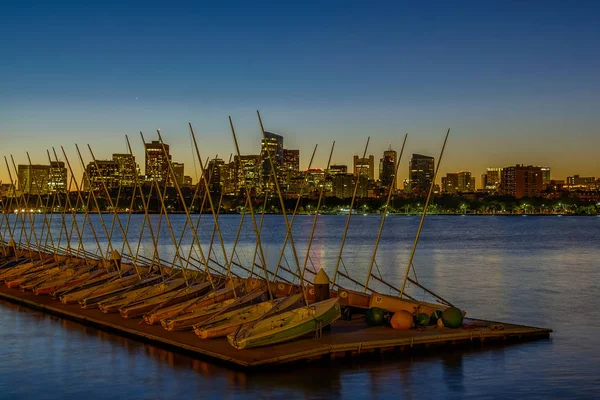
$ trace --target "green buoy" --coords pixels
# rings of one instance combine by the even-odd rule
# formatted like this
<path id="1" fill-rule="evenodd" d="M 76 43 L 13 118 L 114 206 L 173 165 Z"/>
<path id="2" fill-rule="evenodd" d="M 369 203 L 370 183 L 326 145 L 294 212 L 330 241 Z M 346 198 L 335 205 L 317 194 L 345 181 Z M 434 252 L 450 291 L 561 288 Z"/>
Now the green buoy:
<path id="1" fill-rule="evenodd" d="M 451 328 L 457 328 L 462 326 L 463 318 L 462 311 L 455 307 L 451 307 L 443 311 L 442 316 L 442 320 L 445 326 Z"/>
<path id="2" fill-rule="evenodd" d="M 430 322 L 435 325 L 436 324 L 438 320 L 442 318 L 442 311 L 440 310 L 435 310 L 432 314 L 430 318 Z"/>
<path id="3" fill-rule="evenodd" d="M 366 313 L 365 314 L 366 321 L 368 325 L 373 326 L 379 326 L 383 324 L 384 322 L 384 315 L 385 311 L 382 309 L 377 307 L 373 307 L 373 308 L 368 309 Z"/>
<path id="4" fill-rule="evenodd" d="M 430 321 L 430 318 L 428 314 L 423 313 L 419 313 L 415 318 L 415 322 L 416 324 L 421 326 L 425 326 L 429 325 Z"/>

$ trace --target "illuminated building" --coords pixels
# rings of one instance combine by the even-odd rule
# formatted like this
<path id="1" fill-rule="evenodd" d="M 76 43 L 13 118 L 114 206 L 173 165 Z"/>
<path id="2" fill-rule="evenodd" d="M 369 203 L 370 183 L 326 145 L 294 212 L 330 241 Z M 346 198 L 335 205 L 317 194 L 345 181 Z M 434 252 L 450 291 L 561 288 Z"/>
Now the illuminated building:
<path id="1" fill-rule="evenodd" d="M 528 197 L 536 197 L 542 194 L 544 187 L 543 183 L 541 167 L 518 165 L 503 168 L 501 174 L 501 179 L 500 190 L 502 194 L 513 196 L 517 198 Z"/>
<path id="2" fill-rule="evenodd" d="M 261 180 L 260 155 L 243 155 L 239 158 L 236 154 L 234 158 L 235 172 L 235 190 L 238 194 L 246 187 L 252 195 L 256 195 L 261 188 L 260 184 Z"/>
<path id="3" fill-rule="evenodd" d="M 283 149 L 283 174 L 285 178 L 290 179 L 297 177 L 299 175 L 300 159 L 299 150 L 287 149 Z"/>
<path id="4" fill-rule="evenodd" d="M 449 194 L 455 194 L 459 192 L 458 187 L 458 173 L 448 173 L 447 172 L 446 177 L 442 177 L 441 189 L 442 193 Z"/>
<path id="5" fill-rule="evenodd" d="M 2 197 L 11 197 L 15 195 L 15 188 L 13 184 L 8 183 L 6 184 L 2 183 L 1 185 L 0 183 L 0 202 Z"/>
<path id="6" fill-rule="evenodd" d="M 135 157 L 130 154 L 113 154 L 112 157 L 113 161 L 118 165 L 117 171 L 117 175 L 119 180 L 122 187 L 133 187 L 136 181 L 136 177 L 139 173 L 137 165 L 135 161 Z"/>
<path id="7" fill-rule="evenodd" d="M 84 190 L 90 190 L 90 188 L 95 191 L 105 191 L 104 186 L 109 190 L 118 188 L 120 175 L 119 176 L 120 169 L 120 165 L 113 160 L 98 160 L 95 162 L 91 162 L 87 165 L 86 170 L 87 179 L 84 182 Z"/>
<path id="8" fill-rule="evenodd" d="M 173 171 L 173 175 L 175 176 L 175 180 L 180 187 L 183 185 L 184 181 L 184 165 L 183 163 L 175 162 L 171 162 L 171 164 Z M 172 176 L 169 176 L 169 186 L 173 187 L 175 186 L 172 180 Z"/>
<path id="9" fill-rule="evenodd" d="M 217 159 L 213 159 L 209 161 L 206 171 L 208 175 L 206 180 L 209 180 L 209 188 L 211 192 L 216 193 L 220 193 L 223 188 L 224 184 L 223 179 L 227 176 L 223 176 L 223 168 L 225 165 L 225 161 L 219 158 Z"/>
<path id="10" fill-rule="evenodd" d="M 597 181 L 595 177 L 582 177 L 579 175 L 575 175 L 573 176 L 568 176 L 566 180 L 566 184 L 569 186 L 584 186 L 589 184 L 593 184 Z"/>
<path id="11" fill-rule="evenodd" d="M 331 165 L 329 171 L 329 175 L 332 176 L 339 174 L 347 174 L 348 170 L 348 169 L 347 165 L 335 164 L 333 165 Z"/>
<path id="12" fill-rule="evenodd" d="M 442 179 L 442 188 L 441 186 L 442 193 L 451 194 L 473 192 L 475 191 L 475 178 L 471 176 L 471 172 L 467 171 L 463 171 L 456 173 L 449 173 L 444 177 Z"/>
<path id="13" fill-rule="evenodd" d="M 346 173 L 338 173 L 332 176 L 332 192 L 334 197 L 341 198 L 351 198 L 353 193 L 354 185 L 354 175 Z"/>
<path id="14" fill-rule="evenodd" d="M 380 170 L 379 177 L 382 187 L 387 188 L 391 186 L 396 189 L 397 185 L 397 181 L 395 176 L 395 172 L 397 159 L 397 152 L 391 149 L 391 144 L 389 149 L 383 153 L 383 158 L 380 159 Z"/>
<path id="15" fill-rule="evenodd" d="M 435 168 L 434 161 L 434 157 L 417 154 L 413 154 L 409 166 L 409 175 L 410 191 L 414 194 L 420 196 L 427 195 L 431 186 L 432 181 L 434 177 Z"/>
<path id="16" fill-rule="evenodd" d="M 484 191 L 491 193 L 495 193 L 500 190 L 501 174 L 502 168 L 487 168 L 486 173 L 482 174 L 482 187 Z"/>
<path id="17" fill-rule="evenodd" d="M 293 185 L 291 183 L 300 177 L 299 166 L 300 168 L 300 159 L 299 150 L 283 149 L 283 165 L 281 171 L 281 182 L 282 186 L 281 189 L 283 192 L 287 192 L 291 190 Z"/>
<path id="18" fill-rule="evenodd" d="M 354 176 L 360 175 L 365 177 L 370 180 L 374 180 L 374 155 L 369 155 L 368 157 L 362 158 L 357 155 L 354 155 L 353 160 L 354 172 Z"/>
<path id="19" fill-rule="evenodd" d="M 551 180 L 551 171 L 550 167 L 544 166 L 546 167 L 541 167 L 542 179 L 544 185 L 546 185 L 550 184 Z"/>
<path id="20" fill-rule="evenodd" d="M 165 150 L 163 153 L 163 146 L 160 141 L 153 141 L 149 143 L 145 143 L 145 172 L 147 181 L 156 181 L 163 185 L 168 182 L 169 172 L 169 167 L 168 162 L 171 162 L 171 155 L 169 155 L 169 145 L 164 144 Z"/>
<path id="21" fill-rule="evenodd" d="M 67 188 L 67 173 L 64 162 L 53 162 L 49 165 L 41 165 L 37 164 L 33 165 L 18 165 L 17 170 L 18 188 L 22 193 L 39 194 L 47 194 L 57 192 L 65 192 Z"/>
<path id="22" fill-rule="evenodd" d="M 283 142 L 283 136 L 270 132 L 265 132 L 265 138 L 263 138 L 261 142 L 262 177 L 262 186 L 264 191 L 269 187 L 272 191 L 274 188 L 273 182 L 270 178 L 272 174 L 271 162 L 269 156 L 272 160 L 274 169 L 280 183 L 282 180 L 282 175 L 281 171 L 283 166 L 284 155 Z"/>
<path id="23" fill-rule="evenodd" d="M 325 170 L 318 168 L 308 169 L 306 175 L 306 186 L 303 193 L 309 194 L 315 192 L 319 192 L 322 185 L 325 185 Z"/>

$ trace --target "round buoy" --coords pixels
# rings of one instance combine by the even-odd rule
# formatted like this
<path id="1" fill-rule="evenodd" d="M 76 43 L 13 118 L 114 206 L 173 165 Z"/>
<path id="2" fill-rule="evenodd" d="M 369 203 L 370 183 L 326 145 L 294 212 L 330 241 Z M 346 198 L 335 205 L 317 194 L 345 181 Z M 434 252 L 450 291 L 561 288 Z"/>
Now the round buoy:
<path id="1" fill-rule="evenodd" d="M 442 315 L 442 310 L 435 310 L 432 314 L 430 318 L 430 322 L 433 324 L 436 324 L 439 319 L 441 319 Z"/>
<path id="2" fill-rule="evenodd" d="M 425 326 L 429 325 L 430 321 L 430 318 L 428 314 L 423 313 L 419 313 L 415 318 L 415 322 L 416 324 L 421 326 Z"/>
<path id="3" fill-rule="evenodd" d="M 412 314 L 406 311 L 402 310 L 402 311 L 395 312 L 390 321 L 391 327 L 398 330 L 407 330 L 413 327 L 414 323 Z"/>
<path id="4" fill-rule="evenodd" d="M 384 310 L 383 317 L 383 325 L 387 327 L 391 327 L 391 323 L 390 322 L 392 317 L 394 313 L 386 310 Z"/>
<path id="5" fill-rule="evenodd" d="M 384 320 L 384 310 L 380 308 L 376 307 L 371 308 L 366 311 L 365 315 L 366 321 L 368 325 L 373 326 L 379 326 L 383 324 Z"/>
<path id="6" fill-rule="evenodd" d="M 463 316 L 461 310 L 455 307 L 451 307 L 445 310 L 444 309 L 442 316 L 442 320 L 445 326 L 451 328 L 457 328 L 461 326 L 463 321 Z"/>

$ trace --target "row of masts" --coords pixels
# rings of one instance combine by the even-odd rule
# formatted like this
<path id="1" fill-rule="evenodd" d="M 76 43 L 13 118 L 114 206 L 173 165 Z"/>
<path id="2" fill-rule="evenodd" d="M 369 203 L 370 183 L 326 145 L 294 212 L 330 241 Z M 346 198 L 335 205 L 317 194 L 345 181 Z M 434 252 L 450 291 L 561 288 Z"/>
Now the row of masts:
<path id="1" fill-rule="evenodd" d="M 228 252 L 219 219 L 223 198 L 222 192 L 217 200 L 209 193 L 213 176 L 201 157 L 193 126 L 189 124 L 194 156 L 198 161 L 201 177 L 196 186 L 190 204 L 186 202 L 171 163 L 167 162 L 169 176 L 173 183 L 185 215 L 184 225 L 177 234 L 165 201 L 167 187 L 154 180 L 146 195 L 136 175 L 130 206 L 125 214 L 116 211 L 122 192 L 121 183 L 114 200 L 105 180 L 101 180 L 100 194 L 90 186 L 84 191 L 85 183 L 90 181 L 79 146 L 75 147 L 80 165 L 84 172 L 80 183 L 75 177 L 74 166 L 61 145 L 60 149 L 70 174 L 68 192 L 75 191 L 77 195 L 74 205 L 68 193 L 64 198 L 56 191 L 43 202 L 38 192 L 35 208 L 60 209 L 60 213 L 42 213 L 41 229 L 38 214 L 18 213 L 11 222 L 10 213 L 4 211 L 0 224 L 0 243 L 4 254 L 8 254 L 9 245 L 38 255 L 40 259 L 46 254 L 55 254 L 80 259 L 90 268 L 99 263 L 108 270 L 115 271 L 121 279 L 125 273 L 121 263 L 121 259 L 132 266 L 139 282 L 143 282 L 153 274 L 159 274 L 164 285 L 182 278 L 187 288 L 202 280 L 208 282 L 214 292 L 222 286 L 224 281 L 233 282 L 245 279 L 253 279 L 265 282 L 269 301 L 274 301 L 278 282 L 284 282 L 289 295 L 296 284 L 307 307 L 310 301 L 307 288 L 323 265 L 315 266 L 310 254 L 324 193 L 324 186 L 320 191 L 304 256 L 300 256 L 295 243 L 293 229 L 308 176 L 306 173 L 293 211 L 286 208 L 272 155 L 267 152 L 271 183 L 275 193 L 265 192 L 261 212 L 257 215 L 246 181 L 242 179 L 245 199 L 233 244 Z M 356 180 L 335 266 L 330 282 L 332 290 L 340 290 L 348 281 L 364 293 L 377 292 L 373 280 L 383 285 L 396 297 L 417 300 L 406 292 L 407 283 L 415 285 L 444 305 L 449 303 L 419 283 L 412 267 L 427 208 L 433 192 L 434 175 L 400 288 L 386 281 L 380 271 L 376 258 L 394 188 L 390 185 L 383 210 L 374 248 L 368 264 L 366 280 L 362 282 L 351 276 L 346 268 L 343 255 L 360 181 Z M 269 269 L 262 238 L 266 205 L 270 195 L 277 195 L 285 228 L 285 235 L 276 264 Z M 251 265 L 243 265 L 237 250 L 244 228 L 244 220 L 249 215 L 255 239 Z M 144 212 L 136 245 L 130 242 L 134 202 L 139 194 Z M 206 253 L 201 242 L 200 223 L 207 204 L 212 218 L 211 238 Z M 171 260 L 161 258 L 159 237 L 166 224 L 174 254 Z M 30 201 L 30 192 L 7 198 L 6 210 L 27 208 Z M 160 203 L 158 222 L 149 211 L 149 200 L 154 195 Z M 230 116 L 229 120 L 236 156 L 241 157 L 237 136 L 233 122 Z M 141 250 L 147 232 L 154 250 L 149 258 Z M 12 171 L 8 159 L 4 157 L 10 181 L 14 188 L 13 172 L 18 173 L 11 154 Z M 100 200 L 107 201 L 113 217 L 108 221 L 100 206 Z M 396 177 L 407 139 L 405 134 L 394 172 Z M 169 160 L 160 130 L 156 130 L 164 158 Z M 59 161 L 56 149 L 47 152 L 48 162 Z M 449 133 L 448 129 L 435 171 L 437 175 Z M 335 147 L 335 141 L 331 146 L 325 173 L 326 179 Z M 85 248 L 87 230 L 93 239 L 94 250 Z M 57 236 L 53 234 L 53 221 L 60 217 L 60 228 Z M 101 170 L 89 144 L 88 151 L 97 170 Z M 100 226 L 94 224 L 90 213 L 95 208 Z M 257 113 L 262 135 L 267 139 L 260 113 Z M 307 171 L 311 168 L 318 146 L 315 144 Z M 192 218 L 192 210 L 199 204 L 200 211 L 196 219 Z M 127 151 L 133 157 L 129 136 L 126 136 Z M 80 224 L 76 210 L 84 208 L 83 218 Z M 184 240 L 191 236 L 191 244 L 185 252 Z M 370 137 L 364 147 L 363 158 L 368 150 Z M 234 300 L 241 295 L 233 289 Z M 290 251 L 292 263 L 286 262 Z M 144 135 L 140 132 L 141 141 L 145 142 Z"/>

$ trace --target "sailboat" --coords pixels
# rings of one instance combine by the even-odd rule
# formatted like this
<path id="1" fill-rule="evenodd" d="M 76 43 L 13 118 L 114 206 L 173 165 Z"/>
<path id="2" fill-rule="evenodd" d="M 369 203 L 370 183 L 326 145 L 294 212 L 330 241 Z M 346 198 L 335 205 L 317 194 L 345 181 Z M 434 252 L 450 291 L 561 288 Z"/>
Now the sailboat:
<path id="1" fill-rule="evenodd" d="M 185 285 L 185 280 L 182 278 L 173 278 L 148 287 L 143 287 L 124 293 L 109 298 L 100 302 L 98 306 L 102 312 L 107 313 L 119 312 L 120 308 L 126 306 L 132 302 L 148 299 L 160 295 L 165 294 L 178 289 Z"/>
<path id="2" fill-rule="evenodd" d="M 240 332 L 231 334 L 227 336 L 229 343 L 237 349 L 244 349 L 261 346 L 272 345 L 298 338 L 319 330 L 335 321 L 341 317 L 341 308 L 337 298 L 332 298 L 307 306 L 294 309 L 262 320 L 252 326 L 252 329 L 240 330 Z"/>
<path id="3" fill-rule="evenodd" d="M 226 336 L 235 332 L 239 329 L 247 327 L 268 313 L 275 314 L 289 310 L 291 308 L 299 308 L 303 303 L 303 296 L 300 292 L 289 296 L 259 303 L 222 313 L 209 321 L 194 326 L 194 331 L 201 339 L 208 339 L 222 337 Z"/>
<path id="4" fill-rule="evenodd" d="M 346 308 L 349 318 L 354 309 L 365 310 L 369 308 L 376 307 L 393 312 L 406 311 L 414 315 L 424 313 L 430 316 L 437 310 L 441 311 L 453 305 L 408 276 L 410 270 L 426 212 L 432 195 L 435 182 L 435 177 L 439 168 L 449 133 L 448 129 L 435 172 L 421 218 L 403 284 L 401 289 L 396 288 L 381 277 L 373 274 L 373 268 L 378 247 L 387 213 L 392 191 L 390 187 L 375 246 L 369 266 L 366 282 L 362 283 L 357 281 L 336 269 L 334 280 L 335 286 L 335 276 L 339 275 L 362 287 L 363 291 L 349 290 L 338 285 L 338 296 L 341 302 Z M 405 293 L 404 289 L 407 280 L 434 297 L 438 303 L 420 301 Z M 371 277 L 400 294 L 397 296 L 379 293 L 370 287 Z M 397 176 L 399 161 L 397 162 L 394 176 Z M 403 143 L 401 155 L 404 148 Z M 404 143 L 407 141 L 405 136 Z M 340 260 L 338 257 L 338 265 Z"/>
<path id="5" fill-rule="evenodd" d="M 185 301 L 194 299 L 206 293 L 212 289 L 211 283 L 208 281 L 197 283 L 180 289 L 175 293 L 171 292 L 160 294 L 151 298 L 141 299 L 137 299 L 123 306 L 119 310 L 120 314 L 125 318 L 136 318 L 150 312 L 155 309 L 164 308 L 183 303 Z"/>
<path id="6" fill-rule="evenodd" d="M 341 317 L 341 308 L 337 298 L 329 299 L 309 305 L 306 296 L 303 273 L 300 268 L 292 234 L 291 225 L 286 213 L 284 200 L 275 169 L 271 153 L 267 151 L 267 155 L 286 227 L 286 239 L 289 238 L 300 281 L 300 286 L 305 305 L 274 315 L 270 312 L 266 312 L 262 317 L 246 326 L 227 336 L 229 343 L 236 348 L 240 349 L 270 345 L 291 340 L 316 332 L 320 332 L 323 327 L 328 325 Z M 256 111 L 264 140 L 268 140 L 263 125 L 259 112 Z M 233 130 L 233 125 L 230 117 L 230 123 Z"/>

